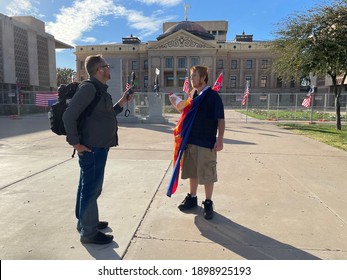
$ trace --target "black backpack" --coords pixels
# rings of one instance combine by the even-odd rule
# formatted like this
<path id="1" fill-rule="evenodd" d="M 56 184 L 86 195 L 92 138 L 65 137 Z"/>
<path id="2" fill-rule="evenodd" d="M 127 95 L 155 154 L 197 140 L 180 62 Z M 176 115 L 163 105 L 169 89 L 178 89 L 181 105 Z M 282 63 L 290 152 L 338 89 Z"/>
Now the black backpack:
<path id="1" fill-rule="evenodd" d="M 66 135 L 64 124 L 62 117 L 67 108 L 70 101 L 75 94 L 78 88 L 79 84 L 80 83 L 74 82 L 67 84 L 61 84 L 58 88 L 58 101 L 52 105 L 48 114 L 49 116 L 51 130 L 58 135 Z M 96 93 L 94 98 L 84 111 L 82 112 L 77 121 L 78 131 L 80 133 L 86 118 L 91 115 L 92 112 L 101 98 L 101 93 L 97 85 L 93 82 L 89 80 L 86 80 L 81 83 L 89 82 L 93 84 L 96 89 Z"/>

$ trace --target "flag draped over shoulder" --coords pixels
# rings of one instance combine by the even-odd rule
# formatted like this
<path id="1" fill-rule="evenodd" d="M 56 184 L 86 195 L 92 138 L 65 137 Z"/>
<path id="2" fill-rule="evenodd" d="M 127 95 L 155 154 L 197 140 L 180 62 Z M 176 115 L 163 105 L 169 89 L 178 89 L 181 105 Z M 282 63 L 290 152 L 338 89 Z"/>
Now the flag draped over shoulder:
<path id="1" fill-rule="evenodd" d="M 221 73 L 220 74 L 215 82 L 215 83 L 212 89 L 218 92 L 219 92 L 220 88 L 221 89 L 223 81 L 223 72 Z"/>
<path id="2" fill-rule="evenodd" d="M 183 92 L 186 92 L 184 93 L 189 94 L 189 81 L 188 77 L 186 77 L 183 85 Z"/>
<path id="3" fill-rule="evenodd" d="M 308 96 L 303 100 L 302 105 L 303 106 L 307 108 L 311 108 L 310 107 L 311 102 L 312 94 L 314 91 L 314 87 L 311 87 L 308 93 Z"/>
<path id="4" fill-rule="evenodd" d="M 173 172 L 167 190 L 167 196 L 171 197 L 172 194 L 174 194 L 177 188 L 178 184 L 181 162 L 182 155 L 186 147 L 189 136 L 190 131 L 198 109 L 200 104 L 207 92 L 208 88 L 207 87 L 200 95 L 193 99 L 189 97 L 186 102 L 186 105 L 180 118 L 178 121 L 176 126 L 174 130 L 174 143 L 173 168 Z"/>

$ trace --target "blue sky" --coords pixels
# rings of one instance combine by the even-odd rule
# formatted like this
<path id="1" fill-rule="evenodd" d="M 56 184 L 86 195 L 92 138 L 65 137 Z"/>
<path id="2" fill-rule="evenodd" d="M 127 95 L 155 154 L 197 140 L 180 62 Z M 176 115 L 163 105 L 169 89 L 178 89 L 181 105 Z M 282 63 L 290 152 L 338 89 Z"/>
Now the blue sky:
<path id="1" fill-rule="evenodd" d="M 274 38 L 274 32 L 277 23 L 290 15 L 297 13 L 302 13 L 323 1 L 313 0 L 216 0 L 211 1 L 201 0 L 0 0 L 0 12 L 8 16 L 21 15 L 30 15 L 38 18 L 46 23 L 46 32 L 52 34 L 57 39 L 74 46 L 79 45 L 114 43 L 120 43 L 122 38 L 131 35 L 138 36 L 142 42 L 156 40 L 156 37 L 162 33 L 162 22 L 184 20 L 184 2 L 192 7 L 188 11 L 188 20 L 193 21 L 216 20 L 227 20 L 229 24 L 227 40 L 233 40 L 236 34 L 241 34 L 244 30 L 245 34 L 253 34 L 254 40 L 270 40 Z M 75 57 L 72 50 L 57 51 L 57 67 L 67 67 L 75 69 Z"/>

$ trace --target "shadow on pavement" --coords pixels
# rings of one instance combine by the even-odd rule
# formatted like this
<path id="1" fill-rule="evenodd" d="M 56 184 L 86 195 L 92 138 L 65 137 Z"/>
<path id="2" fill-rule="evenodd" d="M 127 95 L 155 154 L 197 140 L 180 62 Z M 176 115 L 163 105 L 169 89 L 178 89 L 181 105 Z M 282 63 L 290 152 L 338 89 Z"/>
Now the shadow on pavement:
<path id="1" fill-rule="evenodd" d="M 240 145 L 256 145 L 255 143 L 251 142 L 241 141 L 232 139 L 224 138 L 223 141 L 224 144 Z"/>
<path id="2" fill-rule="evenodd" d="M 119 248 L 119 246 L 114 240 L 112 243 L 104 245 L 88 244 L 81 244 L 84 246 L 91 256 L 95 258 L 95 260 L 119 260 L 122 258 L 115 252 L 114 248 Z"/>
<path id="3" fill-rule="evenodd" d="M 250 260 L 318 260 L 319 258 L 302 250 L 276 240 L 238 224 L 223 216 L 215 212 L 215 216 L 214 219 L 207 221 L 200 215 L 195 217 L 195 224 L 203 236 L 244 258 Z"/>

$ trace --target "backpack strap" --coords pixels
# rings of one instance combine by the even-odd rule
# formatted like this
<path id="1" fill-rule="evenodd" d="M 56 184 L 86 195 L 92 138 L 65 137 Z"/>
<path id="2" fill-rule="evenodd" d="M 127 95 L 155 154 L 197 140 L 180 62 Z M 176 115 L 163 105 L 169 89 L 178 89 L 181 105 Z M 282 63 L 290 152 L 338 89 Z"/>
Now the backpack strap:
<path id="1" fill-rule="evenodd" d="M 80 135 L 82 128 L 87 117 L 91 115 L 96 106 L 99 102 L 101 98 L 102 94 L 102 93 L 98 85 L 94 82 L 90 80 L 85 80 L 80 83 L 89 83 L 93 84 L 96 89 L 95 95 L 94 98 L 86 108 L 81 114 L 78 119 L 78 131 L 79 135 Z M 73 157 L 75 156 L 76 150 L 74 149 L 72 156 Z"/>
<path id="2" fill-rule="evenodd" d="M 85 83 L 84 82 L 93 84 L 96 89 L 96 92 L 94 98 L 84 111 L 82 114 L 86 117 L 90 116 L 98 103 L 100 101 L 102 94 L 98 85 L 94 82 L 90 80 L 85 80 L 81 83 Z"/>

